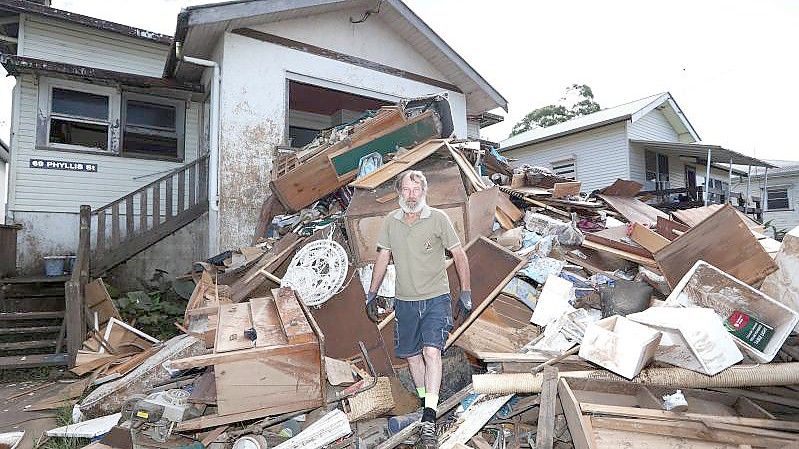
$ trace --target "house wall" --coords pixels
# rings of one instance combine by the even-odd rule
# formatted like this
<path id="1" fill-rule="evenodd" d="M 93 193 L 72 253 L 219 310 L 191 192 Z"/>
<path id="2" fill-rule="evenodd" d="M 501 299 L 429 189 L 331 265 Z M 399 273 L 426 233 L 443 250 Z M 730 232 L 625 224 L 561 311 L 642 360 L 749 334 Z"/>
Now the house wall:
<path id="1" fill-rule="evenodd" d="M 106 204 L 160 177 L 167 171 L 180 167 L 183 163 L 124 157 L 107 153 L 81 153 L 48 149 L 37 149 L 37 116 L 46 116 L 48 111 L 39 110 L 39 79 L 32 75 L 23 75 L 18 78 L 20 101 L 17 125 L 12 129 L 11 174 L 11 185 L 9 203 L 9 211 L 76 213 L 82 204 L 88 204 L 95 208 Z M 196 159 L 199 147 L 201 103 L 187 102 L 184 145 L 185 151 L 184 161 L 189 162 Z M 98 164 L 98 171 L 94 173 L 39 169 L 30 167 L 31 158 Z"/>
<path id="2" fill-rule="evenodd" d="M 18 266 L 21 274 L 39 274 L 42 269 L 42 255 L 74 254 L 77 248 L 78 212 L 82 203 L 98 208 L 156 179 L 165 173 L 195 159 L 199 151 L 203 116 L 201 103 L 186 102 L 184 149 L 184 162 L 148 160 L 94 151 L 76 152 L 45 148 L 37 144 L 37 123 L 46 123 L 48 111 L 42 108 L 40 98 L 48 92 L 40 86 L 50 78 L 27 74 L 17 76 L 12 117 L 12 126 L 8 208 L 9 221 L 24 225 L 18 236 Z M 18 55 L 142 75 L 160 77 L 169 46 L 153 42 L 39 17 L 23 15 L 21 36 Z M 138 256 L 128 263 L 135 266 L 137 258 L 144 258 L 151 267 L 162 266 L 171 259 L 183 262 L 196 259 L 193 252 L 195 247 L 206 248 L 205 240 L 189 245 L 169 237 L 148 250 L 149 256 Z M 97 164 L 98 171 L 93 173 L 29 168 L 32 158 Z M 94 84 L 69 81 L 75 86 L 90 92 L 98 87 Z M 120 94 L 120 87 L 109 87 L 115 95 Z M 194 233 L 203 232 L 207 237 L 207 229 L 194 229 Z M 145 276 L 142 271 L 135 276 Z"/>
<path id="3" fill-rule="evenodd" d="M 672 142 L 679 142 L 679 136 L 672 126 L 661 111 L 657 109 L 654 109 L 642 117 L 629 125 L 629 138 L 639 140 L 650 140 Z"/>
<path id="4" fill-rule="evenodd" d="M 274 148 L 285 141 L 287 105 L 287 78 L 391 101 L 404 97 L 414 97 L 441 92 L 441 88 L 242 36 L 234 34 L 224 34 L 221 107 L 219 227 L 220 231 L 220 250 L 249 244 L 256 226 L 260 208 L 267 193 Z M 367 20 L 368 29 L 355 26 L 334 13 L 332 18 L 316 17 L 293 20 L 290 27 L 283 22 L 255 28 L 263 31 L 313 43 L 344 53 L 355 53 L 361 57 L 376 57 L 375 49 L 400 48 L 399 53 L 385 51 L 381 58 L 390 58 L 385 62 L 398 67 L 410 67 L 409 59 L 422 57 L 402 46 L 398 35 L 384 31 L 378 15 Z M 456 135 L 466 137 L 466 102 L 464 94 L 448 92 Z M 422 67 L 424 63 L 417 61 L 415 66 Z"/>
<path id="5" fill-rule="evenodd" d="M 587 192 L 610 185 L 617 178 L 627 179 L 629 172 L 628 156 L 629 152 L 626 128 L 626 123 L 622 122 L 535 144 L 504 152 L 505 156 L 518 159 L 514 164 L 516 166 L 524 164 L 552 167 L 552 163 L 571 158 L 575 159 L 577 180 L 582 182 L 581 190 Z"/>
<path id="6" fill-rule="evenodd" d="M 763 222 L 772 220 L 774 226 L 778 229 L 785 229 L 790 230 L 799 225 L 799 191 L 799 174 L 792 174 L 784 176 L 769 176 L 768 181 L 769 187 L 780 187 L 784 186 L 788 188 L 789 210 L 771 211 L 764 211 L 763 216 Z M 753 177 L 751 181 L 750 190 L 750 196 L 764 198 L 764 181 L 762 177 Z M 745 178 L 739 182 L 735 176 L 732 188 L 732 192 L 739 192 L 745 195 L 747 190 L 747 182 Z"/>
<path id="7" fill-rule="evenodd" d="M 136 74 L 158 77 L 162 75 L 166 58 L 170 47 L 167 45 L 57 20 L 31 15 L 22 15 L 23 39 L 19 42 L 18 55 L 46 60 Z"/>

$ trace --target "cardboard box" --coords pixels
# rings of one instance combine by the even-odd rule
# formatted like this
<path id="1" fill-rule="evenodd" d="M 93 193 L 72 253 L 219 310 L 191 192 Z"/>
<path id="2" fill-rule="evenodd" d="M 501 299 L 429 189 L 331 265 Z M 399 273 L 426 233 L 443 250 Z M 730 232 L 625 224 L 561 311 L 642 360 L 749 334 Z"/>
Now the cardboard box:
<path id="1" fill-rule="evenodd" d="M 579 356 L 586 360 L 596 364 L 628 379 L 634 378 L 653 358 L 661 338 L 661 332 L 617 315 L 600 320 L 588 326 L 581 345 Z"/>

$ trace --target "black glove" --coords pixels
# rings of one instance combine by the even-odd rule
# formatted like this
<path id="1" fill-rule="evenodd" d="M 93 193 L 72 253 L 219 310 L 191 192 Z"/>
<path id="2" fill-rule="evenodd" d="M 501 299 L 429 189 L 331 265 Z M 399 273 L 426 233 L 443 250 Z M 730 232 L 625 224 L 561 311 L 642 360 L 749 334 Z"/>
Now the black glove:
<path id="1" fill-rule="evenodd" d="M 472 309 L 471 290 L 461 290 L 458 302 L 459 310 L 459 317 L 463 317 L 464 319 L 470 315 Z"/>
<path id="2" fill-rule="evenodd" d="M 378 306 L 376 298 L 376 292 L 369 292 L 366 296 L 366 313 L 368 317 L 371 321 L 375 323 L 379 323 L 378 310 Z"/>

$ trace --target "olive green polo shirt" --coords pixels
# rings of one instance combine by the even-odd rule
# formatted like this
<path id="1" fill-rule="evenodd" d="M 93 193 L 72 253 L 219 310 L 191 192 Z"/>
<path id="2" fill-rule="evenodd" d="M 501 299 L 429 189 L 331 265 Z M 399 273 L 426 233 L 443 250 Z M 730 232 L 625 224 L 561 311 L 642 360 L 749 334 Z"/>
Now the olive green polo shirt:
<path id="1" fill-rule="evenodd" d="M 425 206 L 418 220 L 409 225 L 404 222 L 402 209 L 398 209 L 390 213 L 384 220 L 377 242 L 377 248 L 391 250 L 396 270 L 396 299 L 410 301 L 427 300 L 450 292 L 446 269 L 445 250 L 450 250 L 460 245 L 460 241 L 448 216 L 441 210 Z"/>

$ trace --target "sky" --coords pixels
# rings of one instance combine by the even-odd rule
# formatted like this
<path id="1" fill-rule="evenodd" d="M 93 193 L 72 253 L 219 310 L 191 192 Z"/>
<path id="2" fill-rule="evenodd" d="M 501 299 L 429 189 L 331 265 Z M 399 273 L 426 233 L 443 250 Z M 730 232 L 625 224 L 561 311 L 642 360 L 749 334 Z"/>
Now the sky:
<path id="1" fill-rule="evenodd" d="M 799 75 L 799 1 L 793 0 L 680 0 L 658 1 L 624 0 L 563 0 L 558 2 L 509 0 L 405 0 L 407 4 L 508 100 L 509 110 L 502 123 L 483 129 L 483 138 L 498 141 L 505 139 L 516 122 L 533 109 L 557 102 L 570 84 L 587 84 L 592 88 L 596 101 L 605 108 L 669 90 L 704 142 L 718 145 L 763 159 L 799 160 L 799 144 L 794 132 L 799 123 L 799 89 L 795 88 Z M 182 7 L 209 2 L 185 0 L 52 0 L 53 7 L 167 34 L 174 34 L 176 16 Z M 8 139 L 12 77 L 0 81 L 0 137 Z"/>

